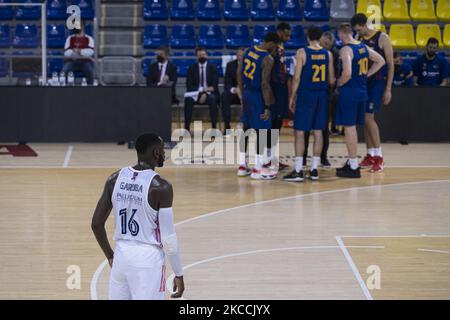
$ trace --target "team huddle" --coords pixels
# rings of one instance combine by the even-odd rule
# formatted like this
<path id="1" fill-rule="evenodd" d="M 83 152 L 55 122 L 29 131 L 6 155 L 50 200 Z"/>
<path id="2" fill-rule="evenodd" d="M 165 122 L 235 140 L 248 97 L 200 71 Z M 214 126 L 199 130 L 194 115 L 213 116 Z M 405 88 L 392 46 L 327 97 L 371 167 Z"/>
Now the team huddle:
<path id="1" fill-rule="evenodd" d="M 286 116 L 288 108 L 294 115 L 295 143 L 295 167 L 293 171 L 282 178 L 286 181 L 302 181 L 306 178 L 303 169 L 309 132 L 313 131 L 314 139 L 313 155 L 308 177 L 312 180 L 319 180 L 318 165 L 329 166 L 329 162 L 323 155 L 328 150 L 328 132 L 330 100 L 333 95 L 337 97 L 334 120 L 336 125 L 343 126 L 348 153 L 348 160 L 343 167 L 336 169 L 336 176 L 347 178 L 361 178 L 360 168 L 370 168 L 372 172 L 381 172 L 385 166 L 381 150 L 379 129 L 374 117 L 383 105 L 389 104 L 391 97 L 391 88 L 394 74 L 393 53 L 391 42 L 385 33 L 371 29 L 364 14 L 355 14 L 349 23 L 340 24 L 337 34 L 343 45 L 337 54 L 324 47 L 330 40 L 330 33 L 324 35 L 320 27 L 309 27 L 307 33 L 308 46 L 298 50 L 295 59 L 295 71 L 293 76 L 291 93 L 288 98 L 287 84 L 279 82 L 280 75 L 286 74 L 286 67 L 283 44 L 290 38 L 290 27 L 285 22 L 279 25 L 276 32 L 270 32 L 265 35 L 262 44 L 247 49 L 239 63 L 238 76 L 239 96 L 243 107 L 241 119 L 245 130 L 254 128 L 257 137 L 255 165 L 253 169 L 249 168 L 245 155 L 247 144 L 241 150 L 238 176 L 249 176 L 254 179 L 274 179 L 278 173 L 270 163 L 263 163 L 263 150 L 260 140 L 264 140 L 266 130 L 281 128 L 281 119 Z M 357 125 L 364 126 L 367 154 L 359 164 L 357 157 Z M 270 162 L 271 138 L 266 146 Z M 279 163 L 279 169 L 285 169 L 286 165 Z M 354 38 L 354 30 L 357 34 Z"/>

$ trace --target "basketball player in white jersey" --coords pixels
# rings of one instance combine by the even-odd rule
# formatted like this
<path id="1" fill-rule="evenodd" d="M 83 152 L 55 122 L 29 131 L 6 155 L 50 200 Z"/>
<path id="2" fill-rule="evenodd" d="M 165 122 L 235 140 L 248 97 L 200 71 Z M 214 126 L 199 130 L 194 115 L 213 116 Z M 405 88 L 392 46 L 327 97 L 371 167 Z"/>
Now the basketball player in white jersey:
<path id="1" fill-rule="evenodd" d="M 184 292 L 183 270 L 178 249 L 178 243 L 173 222 L 173 212 L 172 208 L 173 192 L 171 184 L 162 178 L 154 171 L 155 167 L 162 167 L 165 159 L 164 144 L 162 139 L 154 134 L 144 134 L 137 139 L 135 146 L 138 158 L 138 164 L 133 167 L 126 167 L 112 174 L 106 182 L 103 193 L 98 203 L 92 219 L 92 229 L 97 240 L 112 268 L 109 287 L 109 299 L 114 300 L 136 300 L 165 299 L 165 257 L 167 257 L 175 274 L 172 298 L 180 298 Z M 115 217 L 115 230 L 114 239 L 116 243 L 115 252 L 111 247 L 106 232 L 105 223 L 112 209 Z"/>

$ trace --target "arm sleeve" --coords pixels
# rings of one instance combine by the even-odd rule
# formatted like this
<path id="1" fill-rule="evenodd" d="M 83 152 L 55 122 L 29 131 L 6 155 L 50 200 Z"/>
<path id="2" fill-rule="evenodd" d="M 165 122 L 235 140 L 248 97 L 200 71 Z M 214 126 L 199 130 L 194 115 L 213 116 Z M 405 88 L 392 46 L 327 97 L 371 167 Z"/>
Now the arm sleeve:
<path id="1" fill-rule="evenodd" d="M 92 57 L 94 54 L 94 40 L 91 36 L 87 36 L 89 40 L 88 47 L 89 48 L 82 49 L 80 52 L 81 55 L 87 57 Z"/>
<path id="2" fill-rule="evenodd" d="M 176 276 L 183 276 L 183 269 L 178 249 L 178 243 L 174 225 L 173 220 L 173 212 L 172 208 L 160 208 L 159 213 L 159 226 L 161 234 L 161 238 L 163 246 L 163 249 L 171 265 L 173 271 Z"/>
<path id="3" fill-rule="evenodd" d="M 67 57 L 69 57 L 73 55 L 73 51 L 70 47 L 70 41 L 71 37 L 70 36 L 66 38 L 64 49 L 65 50 L 64 55 Z"/>

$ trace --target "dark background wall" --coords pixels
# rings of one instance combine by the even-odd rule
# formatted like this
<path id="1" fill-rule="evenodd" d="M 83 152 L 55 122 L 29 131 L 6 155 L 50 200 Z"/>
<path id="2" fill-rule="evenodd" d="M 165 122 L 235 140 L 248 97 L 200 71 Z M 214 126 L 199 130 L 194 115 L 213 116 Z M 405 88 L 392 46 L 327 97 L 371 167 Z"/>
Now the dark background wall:
<path id="1" fill-rule="evenodd" d="M 171 88 L 119 87 L 0 87 L 0 141 L 5 142 L 25 141 L 30 142 L 111 142 L 132 140 L 142 132 L 154 132 L 160 135 L 164 140 L 169 141 L 171 134 Z"/>
<path id="2" fill-rule="evenodd" d="M 111 142 L 132 140 L 142 132 L 155 132 L 162 136 L 165 141 L 169 141 L 171 134 L 171 88 L 118 87 L 0 87 L 0 142 Z M 391 105 L 384 107 L 377 117 L 380 124 L 382 141 L 432 142 L 450 141 L 450 88 L 405 88 L 393 88 Z M 359 138 L 363 141 L 363 130 L 359 127 Z"/>

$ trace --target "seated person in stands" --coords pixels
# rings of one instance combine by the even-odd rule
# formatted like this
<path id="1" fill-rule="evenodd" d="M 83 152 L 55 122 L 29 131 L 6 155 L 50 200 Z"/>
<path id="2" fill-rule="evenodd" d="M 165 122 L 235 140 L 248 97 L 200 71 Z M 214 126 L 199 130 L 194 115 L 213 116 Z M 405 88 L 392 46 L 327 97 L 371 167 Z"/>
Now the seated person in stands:
<path id="1" fill-rule="evenodd" d="M 190 123 L 192 119 L 193 109 L 195 104 L 205 104 L 209 106 L 212 128 L 217 128 L 217 108 L 219 101 L 220 94 L 219 93 L 218 84 L 219 78 L 216 66 L 215 64 L 207 62 L 208 56 L 207 52 L 205 48 L 200 47 L 195 50 L 198 62 L 190 66 L 187 73 L 186 85 L 187 93 L 198 92 L 197 99 L 195 100 L 191 97 L 185 97 L 185 129 L 190 131 Z"/>
<path id="2" fill-rule="evenodd" d="M 429 38 L 426 48 L 426 53 L 421 56 L 417 57 L 413 64 L 414 80 L 414 85 L 425 86 L 446 86 L 448 82 L 447 79 L 449 75 L 449 69 L 447 60 L 443 57 L 436 55 L 439 47 L 439 41 L 435 38 Z"/>
<path id="3" fill-rule="evenodd" d="M 394 55 L 394 78 L 393 82 L 395 86 L 412 86 L 413 84 L 413 73 L 411 65 L 403 62 L 402 56 L 400 52 L 395 52 Z"/>
<path id="4" fill-rule="evenodd" d="M 94 38 L 84 33 L 84 23 L 81 23 L 80 27 L 74 29 L 74 34 L 69 36 L 66 40 L 65 47 L 64 46 L 65 52 L 64 54 L 67 59 L 62 70 L 66 75 L 70 72 L 81 72 L 86 79 L 88 84 L 92 84 L 94 75 L 94 64 L 93 60 L 94 54 Z"/>
<path id="5" fill-rule="evenodd" d="M 230 129 L 231 113 L 230 108 L 232 104 L 239 105 L 241 104 L 240 100 L 237 93 L 238 89 L 237 81 L 237 77 L 238 61 L 242 59 L 243 55 L 245 52 L 246 48 L 240 47 L 236 53 L 237 59 L 230 61 L 227 63 L 224 81 L 224 92 L 222 93 L 221 104 L 223 117 L 225 126 L 225 130 Z M 223 133 L 226 134 L 226 132 Z"/>
<path id="6" fill-rule="evenodd" d="M 172 103 L 177 103 L 176 94 L 177 72 L 177 68 L 173 62 L 169 61 L 169 49 L 163 46 L 156 49 L 156 59 L 157 61 L 149 65 L 147 77 L 147 86 L 172 86 Z"/>

